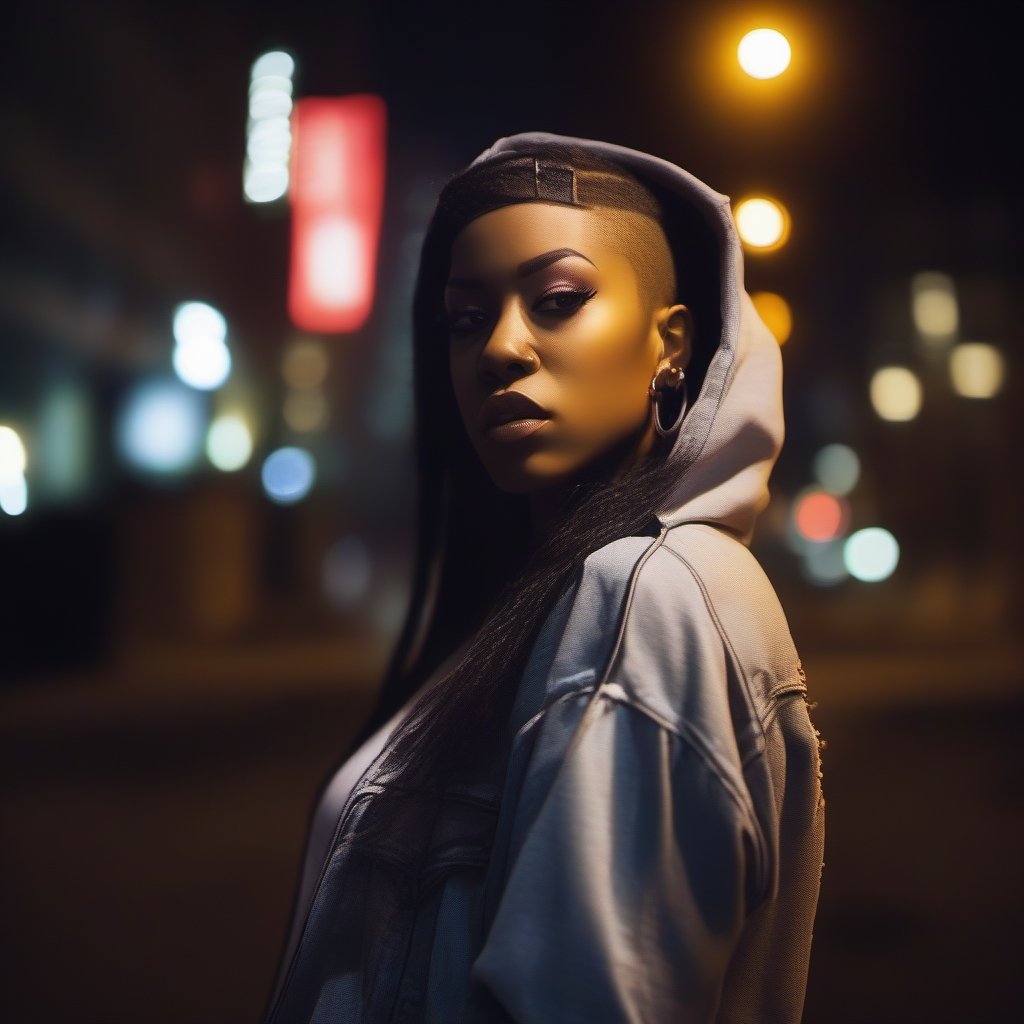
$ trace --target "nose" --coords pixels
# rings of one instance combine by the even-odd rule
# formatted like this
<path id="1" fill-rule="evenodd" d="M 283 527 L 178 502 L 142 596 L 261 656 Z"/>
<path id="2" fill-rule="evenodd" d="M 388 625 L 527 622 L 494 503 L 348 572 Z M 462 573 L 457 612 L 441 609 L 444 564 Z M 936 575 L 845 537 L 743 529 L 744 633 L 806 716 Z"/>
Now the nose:
<path id="1" fill-rule="evenodd" d="M 478 371 L 481 380 L 491 388 L 507 385 L 536 371 L 539 366 L 539 359 L 534 349 L 532 332 L 521 311 L 519 302 L 513 298 L 507 302 L 479 354 Z"/>

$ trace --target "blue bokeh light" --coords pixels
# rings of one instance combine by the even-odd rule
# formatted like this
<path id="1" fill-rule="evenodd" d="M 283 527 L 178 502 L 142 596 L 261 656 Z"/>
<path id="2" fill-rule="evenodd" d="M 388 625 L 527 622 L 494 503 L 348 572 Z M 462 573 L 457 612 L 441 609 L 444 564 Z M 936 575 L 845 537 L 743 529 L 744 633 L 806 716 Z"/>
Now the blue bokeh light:
<path id="1" fill-rule="evenodd" d="M 262 483 L 267 496 L 273 501 L 279 504 L 292 504 L 302 500 L 310 491 L 315 481 L 316 469 L 312 455 L 304 449 L 290 446 L 274 450 L 264 461 L 261 472 Z"/>

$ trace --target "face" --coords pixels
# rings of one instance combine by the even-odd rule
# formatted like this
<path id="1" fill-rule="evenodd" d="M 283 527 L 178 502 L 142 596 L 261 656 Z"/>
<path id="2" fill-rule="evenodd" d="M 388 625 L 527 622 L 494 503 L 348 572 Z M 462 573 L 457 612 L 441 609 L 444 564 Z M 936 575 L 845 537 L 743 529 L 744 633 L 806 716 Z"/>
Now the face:
<path id="1" fill-rule="evenodd" d="M 609 452 L 645 453 L 653 439 L 647 388 L 666 351 L 665 309 L 655 309 L 643 296 L 639 278 L 621 243 L 623 217 L 640 216 L 624 211 L 529 202 L 500 207 L 471 221 L 455 239 L 445 300 L 452 384 L 465 429 L 486 470 L 500 490 L 515 493 L 536 492 L 575 480 Z"/>

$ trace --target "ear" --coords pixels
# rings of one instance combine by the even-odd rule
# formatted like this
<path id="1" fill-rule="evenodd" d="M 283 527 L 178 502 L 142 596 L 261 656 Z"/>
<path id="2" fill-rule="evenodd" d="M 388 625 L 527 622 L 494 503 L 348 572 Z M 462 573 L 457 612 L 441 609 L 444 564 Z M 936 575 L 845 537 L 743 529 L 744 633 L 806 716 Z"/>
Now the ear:
<path id="1" fill-rule="evenodd" d="M 658 365 L 659 370 L 671 366 L 686 370 L 692 355 L 694 332 L 694 324 L 692 314 L 685 305 L 678 304 L 662 308 L 656 315 L 656 325 L 662 340 L 662 356 Z"/>

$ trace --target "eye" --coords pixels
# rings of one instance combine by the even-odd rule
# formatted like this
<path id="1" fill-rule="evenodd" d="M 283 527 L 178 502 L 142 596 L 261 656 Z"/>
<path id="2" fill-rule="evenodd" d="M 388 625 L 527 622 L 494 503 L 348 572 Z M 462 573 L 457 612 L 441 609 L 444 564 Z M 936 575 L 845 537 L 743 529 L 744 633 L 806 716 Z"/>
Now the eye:
<path id="1" fill-rule="evenodd" d="M 566 316 L 570 315 L 577 311 L 596 294 L 596 289 L 586 289 L 582 290 L 570 289 L 562 289 L 550 292 L 540 298 L 534 308 L 534 312 L 547 313 Z"/>

